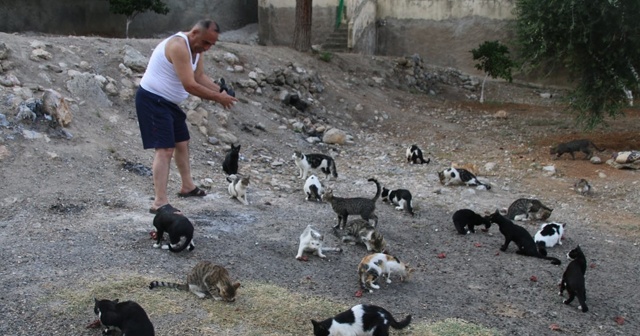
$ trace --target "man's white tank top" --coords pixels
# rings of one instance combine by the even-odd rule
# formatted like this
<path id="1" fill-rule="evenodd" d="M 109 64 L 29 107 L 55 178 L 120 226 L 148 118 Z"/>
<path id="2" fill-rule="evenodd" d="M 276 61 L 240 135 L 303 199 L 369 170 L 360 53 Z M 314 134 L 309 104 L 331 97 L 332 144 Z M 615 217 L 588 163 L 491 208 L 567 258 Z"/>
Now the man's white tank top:
<path id="1" fill-rule="evenodd" d="M 168 40 L 176 36 L 180 36 L 186 41 L 189 52 L 190 59 L 193 60 L 189 43 L 187 36 L 184 33 L 180 32 L 162 41 L 154 50 L 150 58 L 149 63 L 141 81 L 140 85 L 143 89 L 160 96 L 176 104 L 178 104 L 183 101 L 188 97 L 189 93 L 185 90 L 176 73 L 172 63 L 168 61 L 165 55 L 165 47 Z M 195 72 L 200 55 L 196 53 L 195 61 L 192 62 L 192 68 Z"/>

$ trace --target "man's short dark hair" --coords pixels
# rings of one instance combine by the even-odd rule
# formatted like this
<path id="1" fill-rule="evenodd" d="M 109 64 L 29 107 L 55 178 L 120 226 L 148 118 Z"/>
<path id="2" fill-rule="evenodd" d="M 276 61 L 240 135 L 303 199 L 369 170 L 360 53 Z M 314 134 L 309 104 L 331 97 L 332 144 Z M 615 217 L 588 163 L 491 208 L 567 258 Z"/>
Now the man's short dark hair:
<path id="1" fill-rule="evenodd" d="M 204 19 L 206 20 L 200 20 L 196 25 L 205 29 L 213 29 L 216 33 L 220 33 L 220 27 L 218 23 L 214 21 L 209 19 Z M 213 28 L 212 26 L 213 24 Z"/>

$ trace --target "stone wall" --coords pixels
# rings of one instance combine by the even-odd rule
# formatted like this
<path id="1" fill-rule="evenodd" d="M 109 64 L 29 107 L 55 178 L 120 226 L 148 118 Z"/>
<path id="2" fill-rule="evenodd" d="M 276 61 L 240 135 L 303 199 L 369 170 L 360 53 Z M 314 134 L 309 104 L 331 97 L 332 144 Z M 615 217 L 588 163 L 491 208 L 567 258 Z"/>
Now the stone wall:
<path id="1" fill-rule="evenodd" d="M 124 15 L 117 15 L 109 13 L 109 4 L 107 0 L 24 0 L 18 1 L 0 0 L 0 31 L 7 32 L 23 32 L 27 31 L 65 35 L 94 35 L 114 37 L 125 37 L 125 31 L 126 19 Z M 129 37 L 153 37 L 188 29 L 199 19 L 209 17 L 219 22 L 223 31 L 237 29 L 249 24 L 257 22 L 257 0 L 206 0 L 163 0 L 171 10 L 167 15 L 159 15 L 151 12 L 138 15 L 130 25 Z"/>
<path id="2" fill-rule="evenodd" d="M 260 0 L 258 7 L 259 39 L 260 44 L 265 45 L 291 45 L 293 41 L 293 35 L 295 24 L 295 11 L 296 1 L 290 0 Z M 318 44 L 324 42 L 329 34 L 334 30 L 335 24 L 337 4 L 335 0 L 313 0 L 312 25 L 312 44 Z"/>
<path id="3" fill-rule="evenodd" d="M 372 0 L 351 0 L 346 2 L 347 4 L 347 16 L 349 20 L 351 37 L 349 39 L 349 47 L 353 49 L 353 51 L 365 54 L 373 54 L 376 52 L 377 38 L 376 22 L 377 14 L 376 1 Z"/>

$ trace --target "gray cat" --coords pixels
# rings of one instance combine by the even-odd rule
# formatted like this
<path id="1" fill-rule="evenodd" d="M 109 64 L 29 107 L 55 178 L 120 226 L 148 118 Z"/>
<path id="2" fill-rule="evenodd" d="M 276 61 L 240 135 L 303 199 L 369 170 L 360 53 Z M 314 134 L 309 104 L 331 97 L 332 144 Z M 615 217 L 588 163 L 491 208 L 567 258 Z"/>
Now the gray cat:
<path id="1" fill-rule="evenodd" d="M 373 219 L 375 223 L 373 226 L 377 226 L 378 218 L 375 214 L 375 205 L 377 200 L 381 194 L 381 187 L 378 181 L 373 178 L 367 180 L 376 184 L 377 190 L 376 195 L 371 199 L 357 197 L 359 198 L 342 198 L 333 196 L 332 190 L 325 192 L 322 196 L 322 200 L 331 204 L 333 210 L 338 216 L 338 223 L 333 227 L 342 229 L 346 226 L 348 215 L 360 215 L 363 219 L 368 220 Z"/>
<path id="2" fill-rule="evenodd" d="M 536 220 L 545 220 L 549 218 L 553 210 L 550 208 L 544 205 L 538 200 L 534 199 L 520 198 L 513 202 L 508 208 L 506 217 L 511 220 L 521 221 Z"/>

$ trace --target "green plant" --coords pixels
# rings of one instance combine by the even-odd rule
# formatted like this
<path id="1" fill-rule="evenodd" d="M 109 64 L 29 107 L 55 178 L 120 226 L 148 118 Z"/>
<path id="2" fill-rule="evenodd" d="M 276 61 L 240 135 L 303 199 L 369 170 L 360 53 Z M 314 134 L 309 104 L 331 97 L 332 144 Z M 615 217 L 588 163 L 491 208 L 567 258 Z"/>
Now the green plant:
<path id="1" fill-rule="evenodd" d="M 321 60 L 325 62 L 329 62 L 332 60 L 333 56 L 332 52 L 324 51 L 320 53 L 319 58 Z"/>
<path id="2" fill-rule="evenodd" d="M 162 0 L 108 0 L 110 5 L 110 11 L 115 14 L 119 14 L 126 15 L 126 37 L 129 38 L 129 25 L 137 15 L 148 11 L 152 11 L 159 14 L 166 15 L 169 11 L 168 7 Z"/>
<path id="3" fill-rule="evenodd" d="M 486 80 L 488 76 L 495 78 L 502 78 L 511 82 L 512 80 L 511 68 L 516 64 L 510 59 L 508 47 L 498 41 L 485 41 L 476 49 L 472 49 L 471 51 L 474 60 L 479 61 L 479 63 L 475 64 L 475 68 L 486 73 L 482 82 L 481 89 L 480 103 L 484 103 L 484 89 Z"/>

